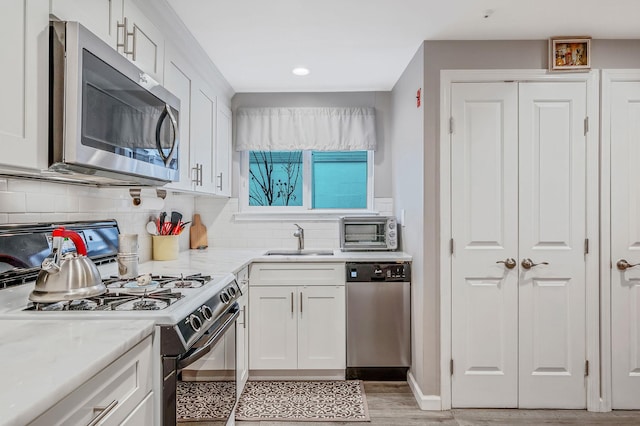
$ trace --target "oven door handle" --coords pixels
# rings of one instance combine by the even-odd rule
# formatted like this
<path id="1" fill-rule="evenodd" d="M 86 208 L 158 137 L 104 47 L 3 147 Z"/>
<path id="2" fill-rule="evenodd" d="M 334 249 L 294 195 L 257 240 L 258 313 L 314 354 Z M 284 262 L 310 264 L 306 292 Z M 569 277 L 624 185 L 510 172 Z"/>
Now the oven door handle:
<path id="1" fill-rule="evenodd" d="M 217 343 L 224 335 L 229 328 L 235 324 L 235 322 L 239 316 L 239 311 L 235 311 L 223 324 L 220 328 L 218 328 L 209 338 L 206 334 L 198 341 L 193 346 L 198 348 L 195 351 L 185 357 L 178 360 L 177 367 L 178 372 L 197 360 L 210 351 L 211 347 Z M 208 337 L 208 340 L 203 345 L 198 347 L 200 341 Z"/>

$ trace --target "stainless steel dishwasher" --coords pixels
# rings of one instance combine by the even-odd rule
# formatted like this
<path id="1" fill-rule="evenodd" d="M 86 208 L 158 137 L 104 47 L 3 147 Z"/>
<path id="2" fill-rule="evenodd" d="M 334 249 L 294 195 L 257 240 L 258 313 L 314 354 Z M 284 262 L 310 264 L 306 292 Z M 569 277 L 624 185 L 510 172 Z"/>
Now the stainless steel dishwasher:
<path id="1" fill-rule="evenodd" d="M 411 361 L 410 304 L 410 262 L 371 263 L 349 262 L 346 264 L 347 332 L 347 365 L 346 378 L 351 379 L 380 380 L 406 380 L 406 374 Z"/>

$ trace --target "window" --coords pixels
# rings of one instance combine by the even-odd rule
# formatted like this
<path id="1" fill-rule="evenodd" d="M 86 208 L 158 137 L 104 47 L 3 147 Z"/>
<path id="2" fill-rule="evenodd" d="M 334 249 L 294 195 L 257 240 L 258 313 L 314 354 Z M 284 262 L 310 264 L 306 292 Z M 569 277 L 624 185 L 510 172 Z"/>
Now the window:
<path id="1" fill-rule="evenodd" d="M 338 210 L 362 210 L 372 208 L 373 151 L 325 151 L 299 150 L 297 151 L 244 151 L 243 156 L 243 176 L 246 182 L 241 193 L 243 210 L 262 211 Z"/>

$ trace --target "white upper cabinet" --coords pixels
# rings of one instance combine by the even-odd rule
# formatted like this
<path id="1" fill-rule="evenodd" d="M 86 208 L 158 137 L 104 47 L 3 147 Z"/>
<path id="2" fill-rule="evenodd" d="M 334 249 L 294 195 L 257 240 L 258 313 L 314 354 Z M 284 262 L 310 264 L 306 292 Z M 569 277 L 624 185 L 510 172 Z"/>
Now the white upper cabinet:
<path id="1" fill-rule="evenodd" d="M 193 179 L 194 182 L 193 189 L 197 192 L 212 194 L 215 192 L 214 150 L 216 139 L 216 114 L 217 110 L 216 97 L 204 82 L 197 80 L 192 89 L 193 108 L 192 115 L 192 127 L 190 145 L 190 150 Z"/>
<path id="2" fill-rule="evenodd" d="M 178 119 L 179 127 L 179 143 L 178 147 L 179 155 L 179 164 L 180 180 L 166 185 L 166 188 L 181 190 L 191 190 L 193 186 L 191 168 L 190 147 L 191 127 L 192 81 L 193 73 L 177 54 L 174 49 L 168 45 L 166 50 L 164 76 L 165 80 L 164 87 L 180 99 L 180 111 Z"/>
<path id="3" fill-rule="evenodd" d="M 231 193 L 231 171 L 232 149 L 232 111 L 226 106 L 219 102 L 217 113 L 217 130 L 216 153 L 216 186 L 215 191 L 217 195 L 230 197 Z"/>
<path id="4" fill-rule="evenodd" d="M 134 5 L 132 0 L 124 0 L 122 17 L 119 21 L 119 43 L 123 45 L 118 47 L 118 51 L 125 54 L 132 62 L 155 79 L 159 83 L 163 84 L 164 44 L 164 38 L 161 32 L 142 12 L 138 7 Z"/>
<path id="5" fill-rule="evenodd" d="M 59 19 L 70 21 L 77 21 L 125 56 L 159 83 L 163 83 L 164 47 L 164 36 L 157 26 L 152 23 L 131 0 L 51 0 L 51 13 Z"/>
<path id="6" fill-rule="evenodd" d="M 123 0 L 84 0 L 80 2 L 77 0 L 51 0 L 51 13 L 59 19 L 69 21 L 77 21 L 110 45 L 115 47 L 117 43 L 117 21 L 122 19 L 122 14 Z"/>
<path id="7" fill-rule="evenodd" d="M 47 167 L 47 160 L 48 84 L 48 40 L 49 4 L 47 0 L 28 1 L 24 0 L 9 0 L 2 3 L 3 19 L 3 32 L 8 36 L 0 46 L 0 56 L 5 64 L 0 71 L 0 91 L 2 98 L 0 105 L 0 148 L 2 152 L 0 163 L 9 166 L 34 169 Z"/>

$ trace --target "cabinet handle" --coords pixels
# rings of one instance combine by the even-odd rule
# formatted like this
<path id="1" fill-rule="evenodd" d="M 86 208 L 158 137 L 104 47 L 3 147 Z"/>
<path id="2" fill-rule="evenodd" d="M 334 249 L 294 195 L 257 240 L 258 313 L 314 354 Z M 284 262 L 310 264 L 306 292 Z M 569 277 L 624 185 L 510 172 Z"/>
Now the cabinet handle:
<path id="1" fill-rule="evenodd" d="M 300 311 L 302 317 L 303 307 L 303 294 L 304 293 L 300 292 Z"/>
<path id="2" fill-rule="evenodd" d="M 222 172 L 218 174 L 217 177 L 219 180 L 219 185 L 218 183 L 217 188 L 221 191 L 222 191 L 223 181 L 223 176 Z"/>
<path id="3" fill-rule="evenodd" d="M 89 422 L 87 426 L 94 426 L 98 424 L 102 419 L 118 405 L 118 401 L 117 400 L 113 400 L 112 402 L 105 407 L 95 407 L 93 412 L 98 411 L 99 411 L 97 415 Z"/>
<path id="4" fill-rule="evenodd" d="M 198 163 L 195 164 L 197 165 L 190 170 L 195 171 L 195 180 L 193 177 L 191 181 L 197 186 L 202 186 L 203 184 L 203 175 L 202 171 L 203 165 Z"/>
<path id="5" fill-rule="evenodd" d="M 117 22 L 117 39 L 116 48 L 122 48 L 125 55 L 133 55 L 133 59 L 135 62 L 135 27 L 133 32 L 128 32 L 128 21 L 127 17 L 123 17 L 123 23 Z M 127 50 L 127 42 L 129 36 L 133 36 L 134 40 L 134 50 Z M 123 30 L 123 41 L 121 44 L 119 41 L 120 28 Z"/>
<path id="6" fill-rule="evenodd" d="M 292 316 L 294 312 L 294 294 L 295 293 L 291 292 L 291 312 Z"/>
<path id="7" fill-rule="evenodd" d="M 131 35 L 133 40 L 132 44 L 132 48 L 131 52 L 132 56 L 132 61 L 135 62 L 136 60 L 136 50 L 137 52 L 136 44 L 137 46 L 136 39 L 137 39 L 136 34 L 137 32 L 135 24 L 133 26 L 133 31 L 129 34 Z"/>

